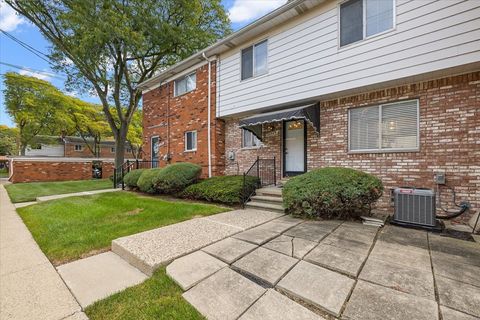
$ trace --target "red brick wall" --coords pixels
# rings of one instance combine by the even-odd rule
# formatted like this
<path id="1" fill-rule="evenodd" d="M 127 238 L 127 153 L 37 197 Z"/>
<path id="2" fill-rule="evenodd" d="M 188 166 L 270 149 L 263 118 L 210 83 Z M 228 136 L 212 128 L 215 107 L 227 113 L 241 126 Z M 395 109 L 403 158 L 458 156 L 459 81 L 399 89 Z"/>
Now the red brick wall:
<path id="1" fill-rule="evenodd" d="M 92 161 L 63 161 L 59 160 L 45 161 L 40 161 L 24 159 L 25 160 L 13 160 L 13 174 L 10 179 L 11 183 L 28 182 L 58 181 L 79 180 L 87 180 L 92 179 Z M 113 161 L 103 161 L 102 170 L 102 177 L 107 178 L 113 174 Z"/>
<path id="2" fill-rule="evenodd" d="M 369 172 L 381 178 L 387 190 L 380 205 L 387 208 L 390 203 L 388 189 L 400 186 L 410 186 L 434 188 L 433 175 L 434 170 L 445 170 L 448 186 L 455 189 L 457 196 L 457 201 L 468 200 L 476 209 L 480 209 L 480 72 L 410 84 L 321 102 L 321 132 L 318 136 L 309 125 L 307 135 L 307 169 L 329 166 L 339 166 L 350 167 Z M 348 154 L 348 108 L 395 101 L 404 99 L 419 99 L 420 109 L 420 152 L 373 153 Z M 281 129 L 276 125 L 275 130 L 263 133 L 271 136 L 264 139 L 265 147 L 255 150 L 238 150 L 241 139 L 236 120 L 229 120 L 226 124 L 226 152 L 236 151 L 236 161 L 227 161 L 226 174 L 236 174 L 237 163 L 241 172 L 252 163 L 257 155 L 264 156 L 276 155 L 280 160 Z M 451 201 L 451 193 L 446 189 L 442 189 L 443 200 Z"/>
<path id="3" fill-rule="evenodd" d="M 174 85 L 172 81 L 143 94 L 143 111 L 144 159 L 151 160 L 151 137 L 160 136 L 160 159 L 159 163 L 161 167 L 166 165 L 167 161 L 161 160 L 163 156 L 169 153 L 171 157 L 170 163 L 181 162 L 192 162 L 202 166 L 202 177 L 208 176 L 208 151 L 207 138 L 208 116 L 208 63 L 196 70 L 196 89 L 178 97 L 174 97 Z M 211 121 L 212 175 L 221 175 L 224 171 L 224 125 L 223 121 L 215 117 L 215 105 L 216 87 L 215 78 L 216 70 L 215 63 L 212 63 L 211 72 L 212 77 L 211 90 Z M 197 151 L 185 152 L 184 132 L 197 130 Z"/>
<path id="4" fill-rule="evenodd" d="M 77 157 L 86 158 L 94 158 L 93 154 L 92 153 L 84 143 L 69 143 L 65 145 L 65 157 L 73 158 Z M 115 154 L 115 153 L 110 151 L 113 146 L 102 146 L 100 150 L 100 158 L 114 158 Z M 83 146 L 82 150 L 80 151 L 76 151 L 75 149 L 75 145 L 76 145 L 79 144 Z M 133 158 L 132 152 L 128 153 L 127 153 L 125 149 L 125 158 Z"/>

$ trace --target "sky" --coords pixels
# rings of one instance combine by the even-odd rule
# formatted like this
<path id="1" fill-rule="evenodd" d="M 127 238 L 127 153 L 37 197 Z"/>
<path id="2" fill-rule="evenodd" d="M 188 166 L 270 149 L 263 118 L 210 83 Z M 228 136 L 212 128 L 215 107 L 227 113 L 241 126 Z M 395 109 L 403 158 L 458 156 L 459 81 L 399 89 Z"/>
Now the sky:
<path id="1" fill-rule="evenodd" d="M 25 75 L 34 76 L 40 79 L 47 80 L 60 89 L 65 91 L 64 83 L 65 79 L 64 75 L 54 73 L 51 68 L 48 62 L 42 59 L 15 42 L 4 34 L 0 32 L 0 76 L 10 71 L 14 71 Z M 49 44 L 40 33 L 36 27 L 20 16 L 12 9 L 1 0 L 0 1 L 0 29 L 4 31 L 39 51 L 46 54 L 49 50 Z M 287 2 L 287 0 L 222 0 L 222 4 L 226 9 L 230 17 L 232 28 L 235 31 L 239 29 Z M 0 82 L 0 124 L 5 124 L 11 127 L 15 125 L 5 111 L 3 92 L 4 88 L 3 77 Z M 87 96 L 76 96 L 79 98 L 91 102 L 98 102 L 95 97 Z M 72 95 L 77 95 L 74 93 L 68 93 Z"/>

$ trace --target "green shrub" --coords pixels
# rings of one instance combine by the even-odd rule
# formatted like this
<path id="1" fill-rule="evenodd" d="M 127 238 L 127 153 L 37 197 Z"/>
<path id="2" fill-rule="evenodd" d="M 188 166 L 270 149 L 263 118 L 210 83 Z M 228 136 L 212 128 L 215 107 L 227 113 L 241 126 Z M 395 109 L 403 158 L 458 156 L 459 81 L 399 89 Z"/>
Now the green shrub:
<path id="1" fill-rule="evenodd" d="M 137 188 L 138 186 L 137 184 L 139 179 L 141 175 L 145 169 L 136 169 L 127 173 L 124 177 L 124 184 L 131 188 Z"/>
<path id="2" fill-rule="evenodd" d="M 157 175 L 155 177 L 153 181 L 154 187 L 157 192 L 167 194 L 175 194 L 184 190 L 188 186 L 196 182 L 201 174 L 201 167 L 195 164 L 184 162 L 186 163 L 177 163 L 171 164 L 162 169 L 162 171 Z"/>
<path id="3" fill-rule="evenodd" d="M 152 194 L 156 192 L 154 185 L 154 181 L 155 181 L 157 177 L 163 169 L 161 168 L 153 168 L 151 169 L 145 169 L 141 174 L 137 182 L 137 187 L 138 187 L 140 191 L 148 193 L 152 193 Z"/>
<path id="4" fill-rule="evenodd" d="M 222 203 L 229 204 L 238 204 L 242 203 L 243 197 L 243 176 L 219 176 L 206 179 L 195 184 L 191 185 L 184 190 L 183 196 L 190 199 L 196 199 Z M 246 176 L 246 194 L 250 195 L 258 186 L 260 180 L 256 177 Z"/>
<path id="5" fill-rule="evenodd" d="M 290 179 L 285 185 L 283 189 L 283 197 L 284 205 L 288 213 L 299 215 L 306 215 L 312 217 L 336 218 L 359 217 L 357 216 L 370 213 L 371 205 L 381 197 L 383 190 L 383 186 L 381 180 L 370 174 L 352 169 L 348 168 L 327 167 L 315 170 Z"/>

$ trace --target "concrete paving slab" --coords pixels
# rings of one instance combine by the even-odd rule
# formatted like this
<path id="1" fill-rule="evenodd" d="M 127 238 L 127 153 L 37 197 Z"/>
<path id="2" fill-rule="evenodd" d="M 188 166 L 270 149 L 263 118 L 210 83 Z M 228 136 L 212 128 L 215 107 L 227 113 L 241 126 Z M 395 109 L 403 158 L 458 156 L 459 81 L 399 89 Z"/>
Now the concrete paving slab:
<path id="1" fill-rule="evenodd" d="M 203 281 L 188 291 L 183 294 L 183 297 L 199 311 L 199 312 L 210 320 L 231 320 L 236 319 L 259 298 L 264 294 L 265 289 L 234 271 L 229 268 L 223 268 L 218 272 Z"/>
<path id="2" fill-rule="evenodd" d="M 277 252 L 260 247 L 256 249 L 239 260 L 232 265 L 233 267 L 241 272 L 260 280 L 268 285 L 273 286 L 278 282 L 278 280 L 292 268 L 298 260 L 279 253 Z"/>
<path id="3" fill-rule="evenodd" d="M 375 235 L 379 229 L 379 227 L 374 226 L 366 225 L 361 222 L 349 221 L 345 221 L 347 222 L 342 223 L 339 229 L 347 229 L 347 228 L 354 231 L 361 231 L 362 234 L 366 234 Z"/>
<path id="4" fill-rule="evenodd" d="M 390 225 L 386 225 L 381 231 L 378 238 L 383 241 L 390 243 L 420 248 L 427 250 L 428 249 L 427 232 L 425 231 L 417 230 L 409 228 L 404 228 Z"/>
<path id="5" fill-rule="evenodd" d="M 10 319 L 19 320 L 23 319 L 27 320 L 38 319 L 62 319 L 80 310 L 80 306 L 75 300 L 53 267 L 50 263 L 45 263 L 17 272 L 4 275 L 0 277 L 0 318 L 3 320 Z"/>
<path id="6" fill-rule="evenodd" d="M 258 247 L 257 245 L 233 238 L 230 237 L 215 243 L 204 248 L 202 250 L 215 257 L 223 261 L 228 264 L 232 263 Z"/>
<path id="7" fill-rule="evenodd" d="M 147 276 L 112 252 L 106 252 L 101 254 L 78 260 L 58 267 L 57 270 L 80 304 L 84 308 L 96 301 L 102 299 L 126 288 L 140 283 L 147 279 Z"/>
<path id="8" fill-rule="evenodd" d="M 272 289 L 269 289 L 264 295 L 239 318 L 239 320 L 256 320 L 260 319 L 265 320 L 276 320 L 280 319 L 285 320 L 322 320 L 323 318 L 283 295 Z"/>
<path id="9" fill-rule="evenodd" d="M 427 271 L 431 271 L 431 267 L 430 256 L 428 250 L 412 246 L 406 246 L 399 244 L 382 241 L 376 241 L 375 245 L 369 256 L 376 259 L 393 262 L 393 263 Z"/>
<path id="10" fill-rule="evenodd" d="M 118 188 L 114 189 L 106 189 L 100 190 L 86 191 L 73 193 L 54 195 L 38 197 L 36 199 L 37 202 L 42 202 L 52 200 L 59 199 L 76 196 L 80 196 L 91 195 L 110 192 L 117 192 L 122 190 L 121 188 Z"/>
<path id="11" fill-rule="evenodd" d="M 471 242 L 448 237 L 444 237 L 436 235 L 431 235 L 429 238 L 430 244 L 430 248 L 434 256 L 437 253 L 442 253 L 450 255 L 456 256 L 455 259 L 461 259 L 463 263 L 474 265 L 480 267 L 480 244 L 475 242 Z"/>
<path id="12" fill-rule="evenodd" d="M 321 241 L 322 244 L 326 244 L 332 246 L 349 250 L 349 251 L 356 252 L 357 254 L 366 256 L 368 253 L 373 243 L 369 242 L 359 241 L 354 239 L 346 238 L 342 236 L 338 236 L 334 234 L 331 234 Z"/>
<path id="13" fill-rule="evenodd" d="M 284 234 L 292 237 L 296 237 L 301 238 L 312 241 L 318 242 L 321 240 L 340 224 L 340 222 L 336 222 L 316 221 L 307 221 L 296 226 L 288 230 Z"/>
<path id="14" fill-rule="evenodd" d="M 439 296 L 440 304 L 475 316 L 480 318 L 480 288 L 469 284 L 463 283 L 436 275 L 435 278 Z"/>
<path id="15" fill-rule="evenodd" d="M 84 312 L 77 312 L 72 315 L 67 317 L 61 320 L 90 320 Z"/>
<path id="16" fill-rule="evenodd" d="M 204 279 L 210 276 L 222 268 L 227 266 L 227 264 L 202 251 L 197 251 L 195 252 L 175 260 L 167 266 L 166 273 L 185 291 Z"/>
<path id="17" fill-rule="evenodd" d="M 458 311 L 442 306 L 440 308 L 443 320 L 478 320 L 479 318 Z"/>
<path id="18" fill-rule="evenodd" d="M 7 247 L 17 246 L 25 242 L 30 243 L 35 242 L 31 234 L 23 223 L 19 217 L 18 220 L 12 223 L 8 223 L 5 219 L 0 219 L 0 249 L 9 248 Z M 9 220 L 15 220 L 14 218 Z"/>
<path id="19" fill-rule="evenodd" d="M 279 233 L 267 231 L 261 228 L 253 228 L 237 234 L 233 236 L 234 238 L 249 242 L 255 244 L 260 245 L 278 236 L 280 234 Z"/>
<path id="20" fill-rule="evenodd" d="M 353 276 L 357 276 L 360 269 L 367 257 L 367 254 L 362 254 L 346 249 L 333 246 L 321 243 L 307 255 L 305 256 L 304 260 L 327 268 Z"/>
<path id="21" fill-rule="evenodd" d="M 35 201 L 29 201 L 31 202 L 26 202 L 16 203 L 14 204 L 15 208 L 20 208 L 28 206 L 35 204 L 37 204 L 37 202 Z"/>
<path id="22" fill-rule="evenodd" d="M 291 295 L 328 312 L 335 316 L 339 316 L 340 312 L 354 285 L 354 280 L 340 274 L 301 260 L 278 284 L 277 288 Z"/>
<path id="23" fill-rule="evenodd" d="M 359 278 L 365 280 L 397 290 L 406 293 L 432 300 L 435 300 L 433 275 L 431 270 L 427 271 L 411 268 L 392 262 L 380 260 L 370 257 L 367 261 L 360 274 Z"/>
<path id="24" fill-rule="evenodd" d="M 378 285 L 359 280 L 355 287 L 344 312 L 342 319 L 368 320 L 403 320 L 407 319 L 424 320 L 431 320 L 438 319 L 438 306 L 436 302 L 431 300 L 411 295 Z"/>
<path id="25" fill-rule="evenodd" d="M 436 254 L 432 254 L 432 259 L 434 271 L 436 275 L 440 275 L 444 277 L 462 282 L 467 283 L 480 287 L 480 267 L 473 265 L 469 264 L 465 264 L 458 260 L 458 256 L 445 254 L 441 255 Z"/>
<path id="26" fill-rule="evenodd" d="M 264 244 L 263 247 L 272 250 L 276 251 L 295 258 L 301 259 L 319 243 L 299 238 L 294 238 L 289 236 L 281 235 L 280 236 Z"/>
<path id="27" fill-rule="evenodd" d="M 37 265 L 49 263 L 49 261 L 46 257 L 42 252 L 36 243 L 32 241 L 29 241 L 5 247 L 0 250 L 0 275 L 3 275 L 11 273 L 20 271 Z"/>
<path id="28" fill-rule="evenodd" d="M 282 233 L 287 230 L 295 226 L 304 221 L 304 220 L 288 216 L 284 216 L 282 217 L 281 217 L 266 223 L 258 227 L 263 229 L 267 231 L 278 233 Z"/>
<path id="29" fill-rule="evenodd" d="M 274 212 L 261 210 L 251 209 L 246 209 L 242 210 L 236 210 L 218 214 L 209 216 L 205 218 L 212 221 L 232 226 L 244 230 L 251 228 L 282 216 L 283 214 Z"/>
<path id="30" fill-rule="evenodd" d="M 375 237 L 375 233 L 365 232 L 360 228 L 341 226 L 335 230 L 332 234 L 331 236 L 335 236 L 341 238 L 355 241 L 362 242 L 369 245 L 373 243 Z"/>
<path id="31" fill-rule="evenodd" d="M 164 265 L 175 259 L 239 232 L 241 229 L 202 218 L 198 218 L 183 222 L 121 238 L 112 241 L 112 251 L 116 253 L 131 264 L 148 275 L 151 275 L 159 266 Z"/>

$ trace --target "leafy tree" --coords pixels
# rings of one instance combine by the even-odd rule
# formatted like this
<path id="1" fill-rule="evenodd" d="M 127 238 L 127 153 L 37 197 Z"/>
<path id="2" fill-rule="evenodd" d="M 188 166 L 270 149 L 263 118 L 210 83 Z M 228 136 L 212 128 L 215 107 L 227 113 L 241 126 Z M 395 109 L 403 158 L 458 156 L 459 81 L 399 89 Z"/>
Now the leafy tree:
<path id="1" fill-rule="evenodd" d="M 64 96 L 60 91 L 48 82 L 32 77 L 20 75 L 13 72 L 9 72 L 4 75 L 4 81 L 5 87 L 4 91 L 6 111 L 13 119 L 18 129 L 20 154 L 25 156 L 25 150 L 28 145 L 35 142 L 35 138 L 39 135 L 57 135 L 71 126 L 70 118 L 66 110 L 66 106 Z"/>
<path id="2" fill-rule="evenodd" d="M 135 159 L 139 159 L 142 153 L 143 139 L 143 133 L 142 114 L 142 110 L 137 110 L 132 118 L 127 136 L 127 140 L 132 150 L 132 154 Z"/>
<path id="3" fill-rule="evenodd" d="M 0 125 L 0 155 L 18 155 L 18 129 L 16 128 L 11 128 L 5 125 Z"/>
<path id="4" fill-rule="evenodd" d="M 38 27 L 42 33 L 52 44 L 50 55 L 57 69 L 67 74 L 69 85 L 77 89 L 96 93 L 101 101 L 103 109 L 114 136 L 116 149 L 115 160 L 117 166 L 123 163 L 125 143 L 129 126 L 139 105 L 141 94 L 137 84 L 151 77 L 157 72 L 210 44 L 230 31 L 228 18 L 219 0 L 84 0 L 80 1 L 64 0 L 5 0 L 8 4 Z M 110 108 L 110 102 L 114 107 L 114 112 L 119 120 L 118 125 Z"/>

